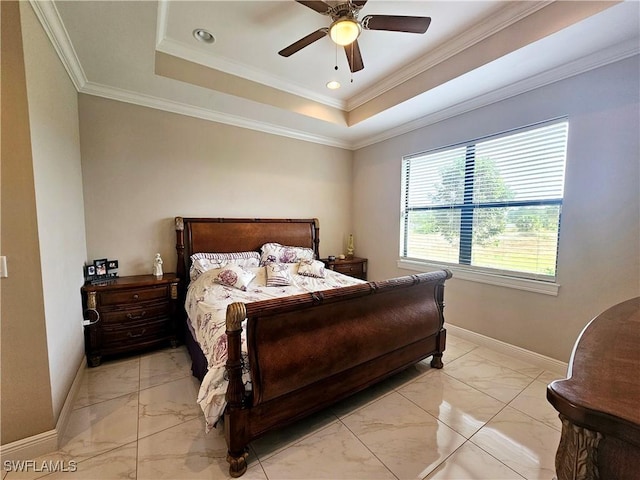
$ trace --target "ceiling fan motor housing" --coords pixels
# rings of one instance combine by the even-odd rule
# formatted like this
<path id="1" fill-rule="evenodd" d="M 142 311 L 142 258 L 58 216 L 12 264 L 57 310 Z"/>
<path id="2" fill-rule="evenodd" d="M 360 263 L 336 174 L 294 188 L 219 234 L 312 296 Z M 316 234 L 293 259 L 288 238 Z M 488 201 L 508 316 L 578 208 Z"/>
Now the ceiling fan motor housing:
<path id="1" fill-rule="evenodd" d="M 352 20 L 357 21 L 357 16 L 360 8 L 350 3 L 343 3 L 330 8 L 327 13 L 331 18 L 335 21 L 341 18 L 347 18 Z"/>

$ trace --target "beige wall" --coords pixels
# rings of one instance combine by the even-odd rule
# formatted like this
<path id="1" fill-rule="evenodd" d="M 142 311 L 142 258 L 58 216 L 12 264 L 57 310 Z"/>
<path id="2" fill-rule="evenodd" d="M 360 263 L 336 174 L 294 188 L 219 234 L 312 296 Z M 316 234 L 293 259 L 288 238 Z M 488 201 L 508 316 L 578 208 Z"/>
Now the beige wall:
<path id="1" fill-rule="evenodd" d="M 28 2 L 21 2 L 21 13 L 33 160 L 36 202 L 49 362 L 54 418 L 57 419 L 84 354 L 84 339 L 82 325 L 82 309 L 79 292 L 83 282 L 83 265 L 86 258 L 86 247 L 78 117 L 78 94 Z"/>
<path id="2" fill-rule="evenodd" d="M 350 151 L 291 139 L 81 94 L 79 104 L 82 162 L 88 255 L 90 259 L 101 258 L 119 259 L 121 275 L 151 273 L 153 254 L 161 252 L 166 272 L 175 270 L 176 257 L 173 216 L 320 218 L 320 252 L 322 256 L 342 251 L 351 223 L 351 187 L 352 155 Z"/>
<path id="3" fill-rule="evenodd" d="M 369 269 L 371 279 L 414 273 L 397 267 L 399 252 L 401 156 L 464 141 L 567 114 L 570 123 L 566 180 L 558 264 L 558 282 L 561 286 L 557 297 L 455 279 L 446 283 L 446 322 L 567 362 L 576 336 L 590 319 L 611 305 L 640 294 L 640 249 L 639 92 L 638 56 L 530 92 L 359 150 L 354 155 L 354 219 L 357 254 L 370 258 Z"/>
<path id="4" fill-rule="evenodd" d="M 1 118 L 1 209 L 2 255 L 7 256 L 9 276 L 2 279 L 0 340 L 1 344 L 1 443 L 5 444 L 52 429 L 54 425 L 51 396 L 40 257 L 28 108 L 19 9 L 18 2 L 1 1 L 1 95 L 2 99 Z"/>

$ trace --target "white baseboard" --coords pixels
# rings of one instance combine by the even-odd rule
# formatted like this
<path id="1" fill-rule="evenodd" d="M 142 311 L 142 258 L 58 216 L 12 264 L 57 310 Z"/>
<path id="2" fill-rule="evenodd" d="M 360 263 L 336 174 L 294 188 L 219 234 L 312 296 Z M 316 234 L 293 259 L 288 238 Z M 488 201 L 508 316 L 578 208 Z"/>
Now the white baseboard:
<path id="1" fill-rule="evenodd" d="M 450 334 L 473 343 L 516 358 L 525 362 L 535 365 L 562 376 L 566 376 L 568 368 L 568 364 L 564 362 L 524 349 L 478 333 L 447 323 L 446 322 L 445 327 Z"/>
<path id="2" fill-rule="evenodd" d="M 56 430 L 58 433 L 58 439 L 62 438 L 67 430 L 67 426 L 69 423 L 69 418 L 73 410 L 73 406 L 85 372 L 87 371 L 87 357 L 83 355 L 79 366 L 70 388 L 59 415 L 56 424 Z"/>
<path id="3" fill-rule="evenodd" d="M 84 356 L 83 354 L 81 363 L 77 371 L 66 398 L 57 420 L 55 429 L 58 433 L 58 438 L 60 439 L 64 436 L 74 404 L 76 396 L 83 378 L 86 371 L 87 363 L 85 354 Z"/>
<path id="4" fill-rule="evenodd" d="M 1 446 L 1 454 L 2 464 L 8 460 L 23 460 L 34 459 L 39 456 L 55 451 L 58 447 L 58 432 L 54 429 L 48 431 L 9 443 Z"/>
<path id="5" fill-rule="evenodd" d="M 0 446 L 2 465 L 7 460 L 29 460 L 58 450 L 60 441 L 63 437 L 66 430 L 76 395 L 83 377 L 86 370 L 86 357 L 84 357 L 77 371 L 62 408 L 54 429 L 44 432 Z"/>

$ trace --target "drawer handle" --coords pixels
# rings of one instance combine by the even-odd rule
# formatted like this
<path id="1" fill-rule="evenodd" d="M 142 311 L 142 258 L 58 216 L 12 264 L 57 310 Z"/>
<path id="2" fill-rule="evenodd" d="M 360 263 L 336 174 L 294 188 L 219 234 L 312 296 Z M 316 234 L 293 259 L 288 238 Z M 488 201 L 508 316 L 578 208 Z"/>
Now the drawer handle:
<path id="1" fill-rule="evenodd" d="M 142 311 L 139 315 L 134 315 L 130 314 L 130 313 L 126 315 L 128 319 L 133 320 L 139 320 L 143 318 L 146 315 L 146 311 Z"/>
<path id="2" fill-rule="evenodd" d="M 134 294 L 133 297 L 134 301 L 135 300 L 139 299 L 139 295 L 138 294 Z"/>
<path id="3" fill-rule="evenodd" d="M 135 338 L 143 336 L 146 330 L 146 328 L 143 328 L 141 332 L 142 333 L 136 334 L 132 334 L 130 331 L 126 334 L 131 338 Z"/>

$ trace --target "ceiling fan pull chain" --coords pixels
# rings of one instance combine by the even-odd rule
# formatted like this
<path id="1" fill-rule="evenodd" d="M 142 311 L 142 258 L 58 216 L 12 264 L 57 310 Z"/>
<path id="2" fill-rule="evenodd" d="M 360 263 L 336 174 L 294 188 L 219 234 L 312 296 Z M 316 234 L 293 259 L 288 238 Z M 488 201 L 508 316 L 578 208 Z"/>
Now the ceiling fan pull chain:
<path id="1" fill-rule="evenodd" d="M 337 72 L 338 68 L 338 63 L 337 65 L 338 59 L 338 46 L 339 45 L 335 44 L 335 66 L 334 68 Z"/>
<path id="2" fill-rule="evenodd" d="M 353 65 L 354 51 L 354 44 L 352 44 L 351 47 L 351 53 L 350 51 L 351 56 L 351 60 L 350 65 Z M 350 83 L 353 83 L 353 72 L 351 68 L 350 69 Z"/>

